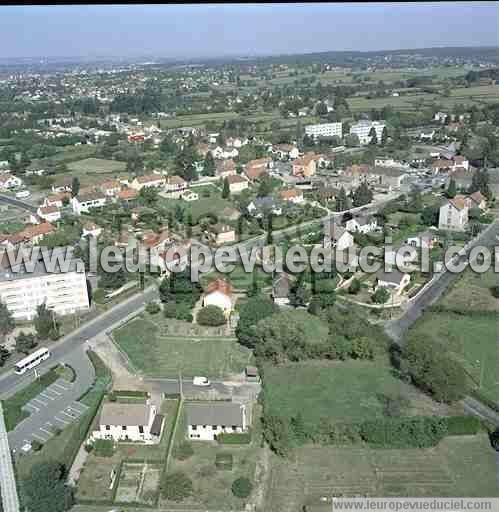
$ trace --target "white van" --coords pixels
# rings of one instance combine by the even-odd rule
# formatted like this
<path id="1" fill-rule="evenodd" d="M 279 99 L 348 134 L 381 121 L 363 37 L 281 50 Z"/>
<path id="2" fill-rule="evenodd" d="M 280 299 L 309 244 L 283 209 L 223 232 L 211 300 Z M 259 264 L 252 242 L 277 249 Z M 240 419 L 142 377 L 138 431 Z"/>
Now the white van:
<path id="1" fill-rule="evenodd" d="M 199 376 L 195 376 L 193 379 L 193 385 L 196 386 L 201 386 L 203 387 L 210 386 L 211 382 L 205 377 Z"/>
<path id="2" fill-rule="evenodd" d="M 15 195 L 16 198 L 20 199 L 29 197 L 31 194 L 29 190 L 24 190 L 17 192 Z"/>

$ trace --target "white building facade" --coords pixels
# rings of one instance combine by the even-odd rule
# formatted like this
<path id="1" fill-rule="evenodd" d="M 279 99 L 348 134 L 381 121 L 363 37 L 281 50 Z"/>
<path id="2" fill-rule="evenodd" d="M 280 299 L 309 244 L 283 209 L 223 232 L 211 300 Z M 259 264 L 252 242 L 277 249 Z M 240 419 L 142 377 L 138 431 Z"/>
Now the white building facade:
<path id="1" fill-rule="evenodd" d="M 383 130 L 386 126 L 384 121 L 374 121 L 362 120 L 357 123 L 351 126 L 350 130 L 350 134 L 358 136 L 360 144 L 363 145 L 369 144 L 371 140 L 370 131 L 374 127 L 376 134 L 378 144 L 381 142 Z"/>
<path id="2" fill-rule="evenodd" d="M 342 122 L 334 122 L 332 123 L 324 123 L 311 125 L 307 125 L 305 128 L 306 135 L 316 138 L 323 137 L 331 137 L 336 136 L 342 138 Z"/>

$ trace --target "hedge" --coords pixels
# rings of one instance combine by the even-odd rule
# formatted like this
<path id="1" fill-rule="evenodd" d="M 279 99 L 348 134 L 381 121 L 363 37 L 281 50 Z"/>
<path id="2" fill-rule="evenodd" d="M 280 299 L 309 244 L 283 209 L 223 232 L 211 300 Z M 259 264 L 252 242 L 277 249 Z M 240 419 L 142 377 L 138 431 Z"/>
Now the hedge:
<path id="1" fill-rule="evenodd" d="M 117 390 L 113 391 L 113 393 L 116 397 L 143 397 L 147 398 L 149 397 L 149 393 L 147 391 L 137 390 Z"/>
<path id="2" fill-rule="evenodd" d="M 475 435 L 480 431 L 481 427 L 481 423 L 480 419 L 474 416 L 453 416 L 446 418 L 446 420 L 448 435 Z"/>
<path id="3" fill-rule="evenodd" d="M 215 461 L 215 465 L 217 469 L 224 470 L 232 470 L 233 464 L 233 455 L 230 453 L 217 453 L 216 456 Z"/>
<path id="4" fill-rule="evenodd" d="M 216 436 L 216 440 L 221 444 L 249 444 L 251 441 L 251 432 L 245 433 L 221 433 Z"/>

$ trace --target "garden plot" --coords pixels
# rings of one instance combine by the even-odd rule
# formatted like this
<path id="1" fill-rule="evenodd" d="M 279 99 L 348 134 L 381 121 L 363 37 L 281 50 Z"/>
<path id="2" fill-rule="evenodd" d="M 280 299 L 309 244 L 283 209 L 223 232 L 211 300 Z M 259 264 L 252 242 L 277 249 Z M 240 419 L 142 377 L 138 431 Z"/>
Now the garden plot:
<path id="1" fill-rule="evenodd" d="M 123 463 L 122 466 L 115 501 L 119 503 L 140 503 L 150 505 L 155 503 L 158 493 L 158 489 L 161 471 L 161 467 L 157 465 L 152 466 L 146 463 Z"/>

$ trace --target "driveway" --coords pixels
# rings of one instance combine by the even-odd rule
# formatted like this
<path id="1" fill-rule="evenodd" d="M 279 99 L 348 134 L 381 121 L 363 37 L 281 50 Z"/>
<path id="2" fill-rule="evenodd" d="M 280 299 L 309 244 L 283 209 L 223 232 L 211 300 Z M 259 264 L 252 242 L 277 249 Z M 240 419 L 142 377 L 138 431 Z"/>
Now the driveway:
<path id="1" fill-rule="evenodd" d="M 63 379 L 58 379 L 28 403 L 22 408 L 31 415 L 17 425 L 15 429 L 8 434 L 9 441 L 11 449 L 18 451 L 25 444 L 36 440 L 43 443 L 53 436 L 55 429 L 62 429 L 80 417 L 87 410 L 87 406 L 77 401 L 88 389 L 93 383 L 95 376 L 94 368 L 83 349 L 79 349 L 66 362 L 75 370 L 76 376 L 75 381 L 71 383 Z"/>

